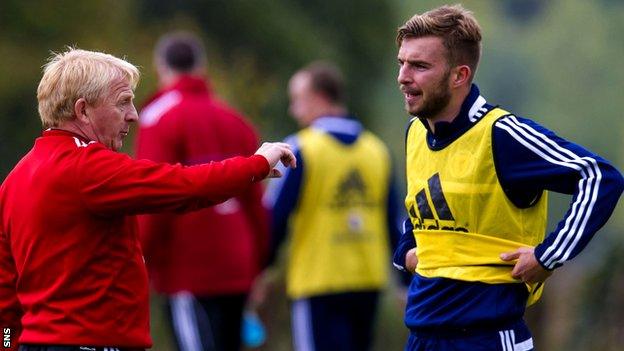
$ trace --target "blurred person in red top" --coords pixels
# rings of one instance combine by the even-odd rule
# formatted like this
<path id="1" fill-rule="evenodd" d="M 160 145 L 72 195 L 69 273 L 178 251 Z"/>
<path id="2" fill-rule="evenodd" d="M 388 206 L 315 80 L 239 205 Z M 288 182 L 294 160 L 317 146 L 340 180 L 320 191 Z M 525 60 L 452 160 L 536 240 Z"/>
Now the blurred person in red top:
<path id="1" fill-rule="evenodd" d="M 5 341 L 9 329 L 10 348 L 25 351 L 143 350 L 152 346 L 149 327 L 148 279 L 137 231 L 136 215 L 161 211 L 189 211 L 217 204 L 245 191 L 267 176 L 280 176 L 274 167 L 278 161 L 295 166 L 294 154 L 283 143 L 266 143 L 251 157 L 240 157 L 188 167 L 144 160 L 134 160 L 119 151 L 132 123 L 138 119 L 133 100 L 140 73 L 134 65 L 108 54 L 70 48 L 65 52 L 53 55 L 46 65 L 37 92 L 39 113 L 45 130 L 0 186 L 0 321 Z"/>
<path id="2" fill-rule="evenodd" d="M 268 247 L 268 217 L 262 204 L 262 186 L 257 183 L 238 196 L 218 205 L 195 212 L 177 215 L 169 214 L 140 216 L 140 235 L 152 284 L 157 292 L 166 295 L 165 307 L 179 350 L 210 350 L 239 351 L 241 335 L 241 320 L 248 293 L 265 260 Z M 154 57 L 160 88 L 140 112 L 136 157 L 160 162 L 177 163 L 188 166 L 209 161 L 220 161 L 229 157 L 253 155 L 259 141 L 253 127 L 242 116 L 215 97 L 207 80 L 205 51 L 200 39 L 189 32 L 175 32 L 164 35 L 157 44 Z"/>

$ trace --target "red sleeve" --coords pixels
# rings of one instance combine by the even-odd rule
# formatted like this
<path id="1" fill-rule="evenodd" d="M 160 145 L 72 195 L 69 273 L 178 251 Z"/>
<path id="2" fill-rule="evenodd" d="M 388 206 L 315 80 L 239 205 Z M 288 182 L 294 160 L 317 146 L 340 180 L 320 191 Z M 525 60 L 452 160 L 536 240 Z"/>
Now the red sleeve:
<path id="1" fill-rule="evenodd" d="M 19 346 L 17 342 L 21 331 L 21 318 L 23 314 L 21 307 L 16 294 L 16 287 L 17 275 L 9 244 L 8 237 L 4 234 L 0 227 L 0 327 L 3 333 L 2 350 L 17 350 Z"/>
<path id="2" fill-rule="evenodd" d="M 75 173 L 85 206 L 95 213 L 108 214 L 137 214 L 167 211 L 186 211 L 205 207 L 219 203 L 248 189 L 252 184 L 265 178 L 270 171 L 268 162 L 263 156 L 255 155 L 248 157 L 235 157 L 218 162 L 188 167 L 155 162 L 147 160 L 134 160 L 124 154 L 111 151 L 98 144 L 92 144 L 80 150 L 84 152 L 77 163 Z"/>

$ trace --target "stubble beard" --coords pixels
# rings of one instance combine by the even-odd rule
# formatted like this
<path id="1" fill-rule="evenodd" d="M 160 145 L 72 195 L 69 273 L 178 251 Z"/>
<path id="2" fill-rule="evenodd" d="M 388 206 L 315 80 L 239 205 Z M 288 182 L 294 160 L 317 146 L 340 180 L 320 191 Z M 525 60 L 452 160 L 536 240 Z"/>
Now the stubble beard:
<path id="1" fill-rule="evenodd" d="M 428 95 L 426 100 L 423 100 L 423 103 L 421 107 L 416 109 L 411 109 L 409 105 L 406 102 L 406 108 L 409 114 L 416 117 L 427 119 L 432 119 L 436 117 L 448 104 L 450 102 L 451 96 L 450 90 L 445 86 L 450 76 L 450 71 L 447 71 L 443 78 L 438 83 L 433 91 Z"/>

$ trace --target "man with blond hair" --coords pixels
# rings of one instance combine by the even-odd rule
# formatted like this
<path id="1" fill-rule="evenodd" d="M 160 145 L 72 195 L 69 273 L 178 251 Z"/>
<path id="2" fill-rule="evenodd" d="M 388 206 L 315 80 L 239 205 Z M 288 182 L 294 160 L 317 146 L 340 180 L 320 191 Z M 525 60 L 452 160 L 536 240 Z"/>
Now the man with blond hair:
<path id="1" fill-rule="evenodd" d="M 613 212 L 624 186 L 622 175 L 610 163 L 580 146 L 563 139 L 533 121 L 518 117 L 487 101 L 472 82 L 477 69 L 481 48 L 481 30 L 472 13 L 460 5 L 441 7 L 413 17 L 398 29 L 398 79 L 408 113 L 414 117 L 408 127 L 406 141 L 407 196 L 405 202 L 409 215 L 400 244 L 393 257 L 396 266 L 414 273 L 408 295 L 405 322 L 411 331 L 405 350 L 488 350 L 519 351 L 533 350 L 533 339 L 523 319 L 526 304 L 533 304 L 540 296 L 544 280 L 558 267 L 578 255 Z M 547 215 L 546 190 L 573 195 L 569 211 L 551 234 L 545 235 Z"/>
<path id="2" fill-rule="evenodd" d="M 160 211 L 188 211 L 219 203 L 241 192 L 267 176 L 280 176 L 273 167 L 280 162 L 295 167 L 295 158 L 287 145 L 280 143 L 264 143 L 252 157 L 237 157 L 218 162 L 187 167 L 131 159 L 119 151 L 132 123 L 138 118 L 133 102 L 134 91 L 139 79 L 139 69 L 126 61 L 107 54 L 70 48 L 65 52 L 54 55 L 46 65 L 38 90 L 39 111 L 45 130 L 31 149 L 9 174 L 0 188 L 0 249 L 9 253 L 0 260 L 0 306 L 21 306 L 21 323 L 20 350 L 142 350 L 150 347 L 147 275 L 136 230 L 136 214 Z M 7 291 L 11 286 L 15 289 L 13 298 Z M 19 326 L 19 322 L 13 320 L 6 323 Z"/>

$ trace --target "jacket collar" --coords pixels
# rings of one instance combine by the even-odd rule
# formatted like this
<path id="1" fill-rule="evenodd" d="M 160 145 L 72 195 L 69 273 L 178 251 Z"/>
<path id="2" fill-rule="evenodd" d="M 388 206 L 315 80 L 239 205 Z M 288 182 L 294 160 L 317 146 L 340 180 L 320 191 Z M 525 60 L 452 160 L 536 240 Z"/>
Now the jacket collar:
<path id="1" fill-rule="evenodd" d="M 55 137 L 61 136 L 73 138 L 77 140 L 76 142 L 81 144 L 85 146 L 90 143 L 95 142 L 88 139 L 83 136 L 70 131 L 65 130 L 61 129 L 49 128 L 41 132 L 41 137 Z"/>
<path id="2" fill-rule="evenodd" d="M 88 140 L 82 136 L 73 132 L 61 129 L 49 128 L 45 130 L 43 130 L 41 135 L 42 137 L 59 136 L 63 136 L 74 137 L 78 138 L 82 141 L 90 141 Z"/>

